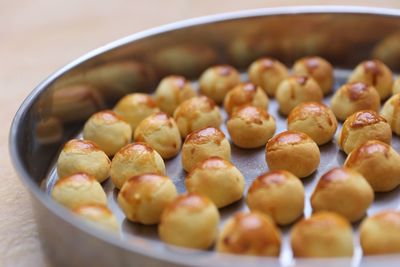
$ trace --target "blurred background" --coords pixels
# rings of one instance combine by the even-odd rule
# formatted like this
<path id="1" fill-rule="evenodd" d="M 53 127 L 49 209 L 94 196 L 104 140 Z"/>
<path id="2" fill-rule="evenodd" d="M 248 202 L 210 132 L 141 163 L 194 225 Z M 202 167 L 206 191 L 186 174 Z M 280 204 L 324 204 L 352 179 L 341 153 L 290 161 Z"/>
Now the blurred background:
<path id="1" fill-rule="evenodd" d="M 117 0 L 108 2 L 91 0 L 83 1 L 18 0 L 18 1 L 2 1 L 0 11 L 0 63 L 0 120 L 2 124 L 0 128 L 0 167 L 2 183 L 0 190 L 0 266 L 47 266 L 45 258 L 41 251 L 28 193 L 19 181 L 10 163 L 8 152 L 8 133 L 11 120 L 22 101 L 33 88 L 42 80 L 56 70 L 74 59 L 93 49 L 116 39 L 142 30 L 183 19 L 224 12 L 267 7 L 322 4 L 372 6 L 394 8 L 400 8 L 400 0 L 343 0 L 337 1 L 327 0 L 323 1 L 313 0 L 302 1 L 288 0 L 271 1 L 248 0 L 244 1 L 180 0 L 159 1 L 154 0 L 138 1 Z"/>

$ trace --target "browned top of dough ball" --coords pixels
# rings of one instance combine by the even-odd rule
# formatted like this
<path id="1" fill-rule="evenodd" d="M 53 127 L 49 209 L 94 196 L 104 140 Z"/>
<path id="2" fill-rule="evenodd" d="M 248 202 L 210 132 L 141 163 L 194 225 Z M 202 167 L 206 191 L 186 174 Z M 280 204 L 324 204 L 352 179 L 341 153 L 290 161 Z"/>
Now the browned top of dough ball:
<path id="1" fill-rule="evenodd" d="M 188 135 L 185 140 L 185 143 L 200 144 L 202 144 L 212 142 L 219 144 L 225 139 L 225 136 L 223 132 L 216 128 L 212 127 L 207 127 L 193 132 Z"/>

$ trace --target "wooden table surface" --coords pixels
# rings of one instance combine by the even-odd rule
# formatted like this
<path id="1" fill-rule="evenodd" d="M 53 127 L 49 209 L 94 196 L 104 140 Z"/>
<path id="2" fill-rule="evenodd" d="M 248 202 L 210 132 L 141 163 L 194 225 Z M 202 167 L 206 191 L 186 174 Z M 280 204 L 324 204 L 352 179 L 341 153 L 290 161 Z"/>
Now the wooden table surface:
<path id="1" fill-rule="evenodd" d="M 0 190 L 0 266 L 49 266 L 41 249 L 40 242 L 33 217 L 29 195 L 19 180 L 10 162 L 8 150 L 8 134 L 11 121 L 21 102 L 37 84 L 55 70 L 92 49 L 124 36 L 149 28 L 171 22 L 193 17 L 223 12 L 264 7 L 319 4 L 324 1 L 313 0 L 305 1 L 274 0 L 270 1 L 248 0 L 244 1 L 182 0 L 160 1 L 162 0 L 128 1 L 118 0 L 105 2 L 92 0 L 82 1 L 18 0 L 20 1 L 3 1 L 0 10 L 0 109 L 0 121 L 5 124 L 0 128 L 0 167 L 2 183 Z M 330 0 L 323 3 L 350 5 L 361 5 L 400 8 L 400 1 L 396 0 L 385 1 L 371 0 L 346 0 L 334 1 Z"/>

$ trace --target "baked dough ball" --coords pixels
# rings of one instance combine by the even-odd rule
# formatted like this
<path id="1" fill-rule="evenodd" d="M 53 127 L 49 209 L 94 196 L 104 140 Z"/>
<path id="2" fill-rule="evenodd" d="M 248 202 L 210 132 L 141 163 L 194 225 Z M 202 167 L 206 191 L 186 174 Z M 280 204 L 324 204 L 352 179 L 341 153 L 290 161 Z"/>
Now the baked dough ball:
<path id="1" fill-rule="evenodd" d="M 308 56 L 310 57 L 305 57 L 298 60 L 294 63 L 293 70 L 294 74 L 299 75 L 307 75 L 311 77 L 319 84 L 322 91 L 324 95 L 325 95 L 331 92 L 333 87 L 334 79 L 333 67 L 328 61 L 320 57 L 316 56 Z"/>
<path id="2" fill-rule="evenodd" d="M 288 130 L 297 131 L 305 133 L 315 141 L 318 145 L 322 145 L 330 141 L 333 137 L 336 131 L 338 124 L 335 116 L 331 110 L 322 103 L 314 102 L 307 102 L 298 105 L 291 111 L 289 115 L 287 120 L 287 124 Z"/>
<path id="3" fill-rule="evenodd" d="M 84 172 L 95 177 L 97 181 L 102 182 L 106 180 L 109 176 L 110 168 L 110 161 L 107 155 L 101 150 L 100 150 L 96 144 L 88 140 L 72 139 L 65 144 L 59 156 L 57 163 L 57 172 L 59 177 L 68 176 L 80 172 Z"/>
<path id="4" fill-rule="evenodd" d="M 184 169 L 188 172 L 192 170 L 199 163 L 212 156 L 217 156 L 228 161 L 232 160 L 231 159 L 231 149 L 229 141 L 226 138 L 223 132 L 216 128 L 212 127 L 209 127 L 193 132 L 187 136 L 183 145 L 182 150 L 182 164 Z"/>
<path id="5" fill-rule="evenodd" d="M 372 255 L 385 254 L 400 253 L 400 211 L 396 211 L 386 211 L 375 214 L 372 216 L 365 219 L 362 223 L 360 227 L 360 240 L 361 246 L 363 250 L 364 255 Z"/>
<path id="6" fill-rule="evenodd" d="M 320 87 L 316 81 L 310 77 L 306 76 L 291 76 L 280 83 L 276 92 L 276 99 L 279 104 L 279 109 L 282 114 L 287 115 L 289 114 L 291 110 L 299 104 L 305 102 L 321 102 L 323 98 L 323 95 Z"/>
<path id="7" fill-rule="evenodd" d="M 111 172 L 110 170 L 111 179 L 116 188 L 120 189 L 123 185 L 130 177 L 146 173 L 152 173 L 164 175 L 165 173 L 165 167 L 164 162 L 161 156 L 153 149 L 148 145 L 144 143 L 136 142 L 138 143 L 132 143 L 127 145 L 117 152 L 117 153 L 113 158 L 111 164 Z"/>
<path id="8" fill-rule="evenodd" d="M 328 212 L 319 212 L 312 215 L 310 218 L 304 219 L 294 225 L 290 233 L 291 241 L 291 245 L 294 257 L 320 258 L 327 257 L 351 257 L 353 253 L 353 235 L 350 223 L 344 218 L 336 213 Z"/>
<path id="9" fill-rule="evenodd" d="M 280 225 L 285 225 L 291 223 L 297 219 L 303 214 L 305 194 L 303 185 L 299 179 L 290 172 L 282 170 L 278 170 L 274 171 L 268 172 L 257 177 L 253 182 L 250 187 L 247 195 L 246 202 L 251 211 L 258 211 L 264 213 L 272 218 L 274 222 Z"/>
<path id="10" fill-rule="evenodd" d="M 240 83 L 240 75 L 238 71 L 234 67 L 227 65 L 218 65 L 209 68 L 205 70 L 199 79 L 199 85 L 201 94 L 205 95 L 209 97 L 219 104 L 223 101 L 226 94 L 233 88 Z"/>
<path id="11" fill-rule="evenodd" d="M 308 176 L 314 172 L 318 167 L 320 160 L 320 152 L 316 143 L 307 135 L 301 132 L 293 131 L 285 131 L 275 136 L 269 140 L 266 146 L 266 160 L 270 170 L 286 170 L 301 178 Z"/>
<path id="12" fill-rule="evenodd" d="M 182 76 L 171 75 L 162 79 L 155 91 L 155 99 L 160 109 L 164 112 L 171 116 L 172 116 L 175 110 L 179 104 L 186 100 L 196 96 L 196 92 L 194 90 L 190 82 Z"/>
<path id="13" fill-rule="evenodd" d="M 286 66 L 277 60 L 272 58 L 260 58 L 252 63 L 249 68 L 248 71 L 249 80 L 253 83 L 257 85 L 262 87 L 266 93 L 270 96 L 275 96 L 276 91 L 280 82 L 287 78 L 289 74 Z"/>
<path id="14" fill-rule="evenodd" d="M 330 211 L 338 213 L 348 219 L 349 221 L 354 222 L 362 218 L 366 213 L 366 211 L 373 201 L 374 197 L 373 189 L 361 174 L 353 170 L 346 168 L 334 168 L 323 175 L 320 179 L 312 194 L 310 201 L 314 212 L 323 211 Z"/>
<path id="15" fill-rule="evenodd" d="M 400 93 L 394 95 L 389 99 L 385 102 L 381 111 L 380 114 L 389 124 L 390 125 L 392 130 L 395 134 L 400 135 Z"/>
<path id="16" fill-rule="evenodd" d="M 394 81 L 392 89 L 392 94 L 394 95 L 400 93 L 400 77 L 399 77 Z"/>
<path id="17" fill-rule="evenodd" d="M 362 174 L 369 183 L 375 192 L 384 192 L 391 191 L 400 184 L 400 155 L 389 145 L 380 141 L 374 140 L 370 140 L 360 146 L 352 151 L 347 158 L 344 164 L 344 167 L 350 168 Z"/>
<path id="18" fill-rule="evenodd" d="M 159 223 L 162 211 L 169 204 L 176 198 L 177 194 L 176 188 L 173 182 L 166 176 L 155 174 L 141 174 L 143 175 L 133 176 L 127 180 L 122 187 L 118 195 L 118 203 L 125 215 L 130 221 L 137 222 L 144 224 L 154 224 Z"/>
<path id="19" fill-rule="evenodd" d="M 340 132 L 338 138 L 338 142 L 339 148 L 343 150 L 347 154 L 362 144 L 369 140 L 378 140 L 390 144 L 392 138 L 392 134 L 390 126 L 383 117 L 379 116 L 376 112 L 368 110 L 363 110 L 365 111 L 360 111 L 353 114 L 346 119 Z"/>
<path id="20" fill-rule="evenodd" d="M 85 219 L 89 222 L 97 226 L 110 231 L 115 232 L 119 232 L 119 226 L 116 218 L 110 209 L 106 205 L 100 204 L 85 204 L 75 207 L 72 211 L 73 213 Z"/>
<path id="21" fill-rule="evenodd" d="M 197 249 L 206 249 L 210 247 L 216 238 L 218 230 L 219 218 L 218 210 L 214 203 L 206 197 L 196 193 L 190 193 L 188 194 L 180 195 L 171 203 L 163 211 L 158 229 L 159 235 L 162 241 L 173 245 Z"/>
<path id="22" fill-rule="evenodd" d="M 216 248 L 217 252 L 236 254 L 259 256 L 263 256 L 278 257 L 280 253 L 281 239 L 280 231 L 268 217 L 260 213 L 254 212 L 245 213 L 244 212 L 237 213 L 226 222 L 218 238 Z"/>
<path id="23" fill-rule="evenodd" d="M 83 138 L 94 142 L 109 156 L 113 156 L 118 150 L 127 144 L 131 142 L 132 136 L 132 131 L 130 125 L 122 119 L 112 111 L 108 110 L 98 112 L 91 116 L 84 126 L 83 133 Z"/>
<path id="24" fill-rule="evenodd" d="M 269 139 L 274 135 L 276 129 L 276 125 L 275 120 L 268 112 L 263 109 L 257 107 L 251 106 L 244 106 L 236 110 L 227 122 L 227 128 L 229 132 L 231 138 L 234 144 L 242 148 L 253 148 L 260 147 L 266 144 Z"/>
<path id="25" fill-rule="evenodd" d="M 375 59 L 373 60 L 367 60 L 362 62 L 358 65 L 356 67 L 348 78 L 348 82 L 363 82 L 370 85 L 374 86 L 378 92 L 382 101 L 385 99 L 391 94 L 393 80 L 393 76 L 391 70 L 380 60 Z"/>
<path id="26" fill-rule="evenodd" d="M 343 85 L 337 90 L 331 100 L 331 106 L 332 110 L 338 119 L 344 121 L 348 117 L 354 113 L 361 110 L 372 110 L 378 112 L 380 107 L 380 97 L 378 93 L 374 87 L 366 84 L 362 82 L 352 82 Z"/>
<path id="27" fill-rule="evenodd" d="M 141 93 L 131 93 L 133 94 L 128 94 L 121 98 L 118 102 L 114 108 L 115 113 L 121 116 L 125 121 L 129 123 L 131 127 L 133 132 L 134 132 L 138 124 L 145 118 L 150 115 L 159 111 L 156 103 L 150 95 Z"/>
<path id="28" fill-rule="evenodd" d="M 137 142 L 144 142 L 148 144 L 160 154 L 162 158 L 167 159 L 171 158 L 178 154 L 182 143 L 182 141 L 178 127 L 176 124 L 174 119 L 170 117 L 165 113 L 159 112 L 145 118 L 137 127 L 134 134 L 134 140 Z"/>
<path id="29" fill-rule="evenodd" d="M 208 197 L 219 208 L 226 206 L 242 198 L 245 184 L 245 180 L 241 172 L 231 163 L 219 157 L 210 157 L 197 165 L 186 177 L 185 184 L 188 192 L 198 192 Z"/>
<path id="30" fill-rule="evenodd" d="M 98 204 L 107 205 L 107 198 L 105 193 L 102 187 L 98 181 L 92 176 L 85 173 L 77 173 L 72 175 L 63 177 L 58 180 L 55 184 L 51 193 L 52 198 L 57 202 L 62 205 L 66 207 L 71 209 L 81 205 L 88 204 Z"/>
<path id="31" fill-rule="evenodd" d="M 230 116 L 234 110 L 242 106 L 246 105 L 250 105 L 258 107 L 267 110 L 269 104 L 269 100 L 267 96 L 261 87 L 257 86 L 249 82 L 245 82 L 247 83 L 242 83 L 238 85 L 228 92 L 224 100 L 224 107 L 226 111 Z"/>
<path id="32" fill-rule="evenodd" d="M 215 104 L 213 100 L 205 96 L 198 96 L 187 100 L 180 104 L 175 111 L 173 116 L 177 124 L 182 137 L 184 138 L 193 131 L 201 129 L 210 126 L 214 127 L 219 128 L 222 121 L 222 119 L 219 108 Z"/>

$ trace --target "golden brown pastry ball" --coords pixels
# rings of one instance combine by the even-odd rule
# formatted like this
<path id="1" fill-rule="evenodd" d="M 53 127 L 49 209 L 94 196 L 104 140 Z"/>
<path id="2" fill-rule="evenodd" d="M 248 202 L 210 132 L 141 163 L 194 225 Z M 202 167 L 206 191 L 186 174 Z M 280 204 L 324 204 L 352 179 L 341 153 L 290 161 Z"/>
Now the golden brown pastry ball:
<path id="1" fill-rule="evenodd" d="M 231 163 L 219 157 L 210 157 L 197 165 L 186 177 L 185 184 L 188 192 L 198 192 L 208 197 L 219 208 L 226 206 L 242 198 L 245 184 L 245 179 L 241 172 Z"/>
<path id="2" fill-rule="evenodd" d="M 238 85 L 228 92 L 224 100 L 224 107 L 226 112 L 230 115 L 236 109 L 242 106 L 246 105 L 250 105 L 258 107 L 267 110 L 268 108 L 269 100 L 267 96 L 264 91 L 260 87 L 253 84 L 254 83 L 246 82 Z"/>
<path id="3" fill-rule="evenodd" d="M 386 211 L 375 214 L 372 216 L 364 219 L 360 227 L 360 240 L 361 246 L 363 250 L 364 255 L 371 255 L 400 253 L 400 211 L 396 211 Z"/>
<path id="4" fill-rule="evenodd" d="M 287 115 L 289 114 L 291 110 L 299 104 L 305 102 L 321 102 L 323 98 L 323 95 L 320 87 L 316 81 L 310 77 L 306 76 L 291 76 L 280 83 L 276 92 L 276 99 L 279 104 L 279 109 L 282 114 Z"/>
<path id="5" fill-rule="evenodd" d="M 163 211 L 158 229 L 159 235 L 161 240 L 166 243 L 178 246 L 199 249 L 207 249 L 213 244 L 216 238 L 218 230 L 219 218 L 218 210 L 214 203 L 206 197 L 196 193 L 190 193 L 188 194 L 180 195 L 171 203 Z"/>
<path id="6" fill-rule="evenodd" d="M 101 150 L 100 150 L 96 144 L 90 141 L 86 140 L 72 139 L 65 144 L 59 156 L 57 163 L 57 172 L 59 177 L 68 176 L 80 172 L 84 172 L 95 177 L 97 181 L 102 182 L 106 180 L 109 176 L 110 168 L 110 161 L 107 155 Z"/>
<path id="7" fill-rule="evenodd" d="M 299 75 L 307 75 L 311 77 L 319 84 L 322 91 L 324 95 L 325 95 L 331 92 L 333 87 L 334 79 L 333 67 L 328 61 L 320 57 L 316 56 L 308 56 L 310 57 L 305 57 L 298 60 L 294 63 L 293 70 L 294 74 Z"/>
<path id="8" fill-rule="evenodd" d="M 77 173 L 72 175 L 63 177 L 58 180 L 55 184 L 51 194 L 52 197 L 55 201 L 68 208 L 74 208 L 80 205 L 87 204 L 100 204 L 107 205 L 107 197 L 102 187 L 98 181 L 92 176 L 85 173 Z"/>
<path id="9" fill-rule="evenodd" d="M 184 101 L 193 97 L 197 95 L 189 81 L 182 76 L 173 75 L 163 78 L 156 89 L 155 94 L 155 99 L 160 109 L 164 112 L 171 116 L 172 116 L 175 110 L 178 106 L 180 104 Z"/>
<path id="10" fill-rule="evenodd" d="M 380 97 L 378 93 L 374 87 L 366 84 L 362 82 L 352 82 L 343 85 L 337 90 L 331 100 L 331 107 L 336 117 L 340 120 L 344 121 L 348 117 L 354 113 L 361 110 L 372 110 L 378 112 L 380 107 Z"/>
<path id="11" fill-rule="evenodd" d="M 89 222 L 104 229 L 115 232 L 119 232 L 119 226 L 116 218 L 110 209 L 106 205 L 100 204 L 84 204 L 76 207 L 72 210 L 73 213 L 85 219 Z"/>
<path id="12" fill-rule="evenodd" d="M 118 195 L 118 203 L 126 216 L 130 221 L 137 222 L 144 224 L 154 224 L 159 223 L 161 214 L 165 207 L 173 201 L 177 195 L 177 191 L 175 186 L 171 179 L 166 176 L 155 174 L 141 174 L 143 175 L 133 176 L 127 180 L 122 187 Z"/>
<path id="13" fill-rule="evenodd" d="M 380 114 L 389 124 L 390 125 L 392 130 L 395 134 L 400 135 L 400 93 L 394 95 L 389 99 L 385 102 L 381 111 Z"/>
<path id="14" fill-rule="evenodd" d="M 127 144 L 131 142 L 132 137 L 132 133 L 131 126 L 112 111 L 107 110 L 98 112 L 91 116 L 88 121 L 84 124 L 83 135 L 84 139 L 92 141 L 96 143 L 108 156 L 112 156 L 121 148 Z"/>
<path id="15" fill-rule="evenodd" d="M 217 156 L 228 161 L 232 160 L 231 159 L 231 149 L 229 141 L 226 138 L 223 132 L 216 128 L 212 127 L 207 127 L 191 133 L 186 138 L 182 147 L 182 164 L 184 169 L 188 172 L 192 170 L 199 163 L 208 158 L 213 156 Z"/>
<path id="16" fill-rule="evenodd" d="M 263 88 L 266 93 L 270 96 L 275 96 L 279 83 L 289 76 L 286 66 L 277 60 L 272 58 L 260 58 L 252 63 L 249 68 L 248 71 L 249 80 L 253 83 Z"/>
<path id="17" fill-rule="evenodd" d="M 308 102 L 297 105 L 289 114 L 287 121 L 288 129 L 289 130 L 297 131 L 305 133 L 315 141 L 319 145 L 325 144 L 330 141 L 333 137 L 336 131 L 338 124 L 335 116 L 331 110 L 322 103 L 314 102 Z"/>
<path id="18" fill-rule="evenodd" d="M 227 122 L 227 128 L 229 132 L 231 138 L 234 144 L 242 148 L 253 148 L 260 147 L 266 144 L 269 139 L 275 134 L 276 126 L 275 119 L 270 115 L 263 109 L 257 107 L 251 106 L 244 106 L 235 110 L 235 111 Z"/>
<path id="19" fill-rule="evenodd" d="M 187 100 L 180 104 L 175 111 L 173 116 L 177 124 L 181 134 L 182 138 L 184 138 L 190 133 L 196 130 L 211 126 L 214 127 L 219 128 L 222 121 L 222 119 L 219 108 L 215 104 L 213 100 L 205 96 L 198 96 Z"/>
<path id="20" fill-rule="evenodd" d="M 276 223 L 280 225 L 285 225 L 291 223 L 297 219 L 303 214 L 305 193 L 303 185 L 299 179 L 290 172 L 282 170 L 270 171 L 259 176 L 254 180 L 249 189 L 246 200 L 248 207 L 253 211 L 259 211 L 271 217 L 274 221 Z"/>
<path id="21" fill-rule="evenodd" d="M 400 93 L 400 77 L 399 77 L 394 81 L 392 89 L 392 94 L 394 95 Z"/>
<path id="22" fill-rule="evenodd" d="M 216 248 L 218 252 L 236 254 L 259 256 L 263 256 L 278 257 L 280 253 L 281 241 L 281 235 L 279 230 L 267 216 L 257 212 L 250 212 L 248 213 L 242 212 L 237 213 L 226 222 L 218 238 Z"/>
<path id="23" fill-rule="evenodd" d="M 352 151 L 347 158 L 344 164 L 344 167 L 350 168 L 362 174 L 372 187 L 375 192 L 386 192 L 392 190 L 400 184 L 400 156 L 392 147 L 387 144 L 377 140 L 370 140 L 360 146 Z"/>
<path id="24" fill-rule="evenodd" d="M 158 152 L 164 159 L 168 159 L 178 154 L 181 147 L 182 141 L 178 127 L 176 124 L 174 119 L 170 117 L 165 113 L 159 112 L 145 118 L 137 127 L 134 134 L 134 140 L 137 142 L 145 142 Z"/>
<path id="25" fill-rule="evenodd" d="M 303 219 L 294 225 L 290 233 L 291 239 L 291 245 L 294 257 L 320 258 L 327 257 L 351 257 L 353 253 L 353 235 L 350 223 L 344 218 L 336 213 L 328 212 L 318 212 L 309 217 L 311 218 Z"/>
<path id="26" fill-rule="evenodd" d="M 366 213 L 366 211 L 373 201 L 374 197 L 373 189 L 361 174 L 351 169 L 345 168 L 334 168 L 323 175 L 320 179 L 312 194 L 310 201 L 314 212 L 323 211 L 330 211 L 338 213 L 348 219 L 349 221 L 354 222 L 362 218 Z"/>
<path id="27" fill-rule="evenodd" d="M 234 67 L 227 65 L 218 65 L 209 68 L 205 70 L 199 79 L 199 85 L 201 94 L 208 96 L 212 99 L 217 103 L 222 103 L 226 94 L 237 85 L 240 83 L 240 75 L 238 71 Z"/>
<path id="28" fill-rule="evenodd" d="M 360 111 L 353 114 L 346 119 L 339 134 L 338 138 L 338 142 L 339 148 L 343 150 L 347 154 L 362 144 L 369 140 L 378 140 L 389 144 L 391 143 L 392 135 L 391 128 L 384 118 L 380 116 L 374 111 L 364 110 L 365 111 Z"/>
<path id="29" fill-rule="evenodd" d="M 114 108 L 115 113 L 121 116 L 125 121 L 129 123 L 131 127 L 133 132 L 134 132 L 138 124 L 145 118 L 150 115 L 159 111 L 156 103 L 151 96 L 146 94 L 140 93 L 131 93 L 133 94 L 128 94 L 121 98 Z"/>
<path id="30" fill-rule="evenodd" d="M 111 179 L 116 188 L 120 189 L 123 185 L 130 177 L 146 173 L 154 173 L 162 175 L 166 174 L 165 173 L 165 167 L 164 162 L 161 156 L 153 149 L 145 143 L 136 142 L 138 143 L 132 143 L 127 145 L 117 152 L 117 153 L 113 158 L 111 164 L 111 172 L 110 170 Z"/>
<path id="31" fill-rule="evenodd" d="M 270 170 L 286 170 L 301 178 L 305 177 L 311 174 L 318 168 L 320 160 L 320 152 L 316 143 L 307 135 L 301 132 L 293 131 L 285 131 L 275 136 L 269 140 L 266 146 L 266 160 Z"/>
<path id="32" fill-rule="evenodd" d="M 382 61 L 375 59 L 373 60 L 367 60 L 362 62 L 358 65 L 356 67 L 348 78 L 348 82 L 363 82 L 370 85 L 374 86 L 378 92 L 382 101 L 385 99 L 391 94 L 393 80 L 393 76 L 391 71 Z"/>

